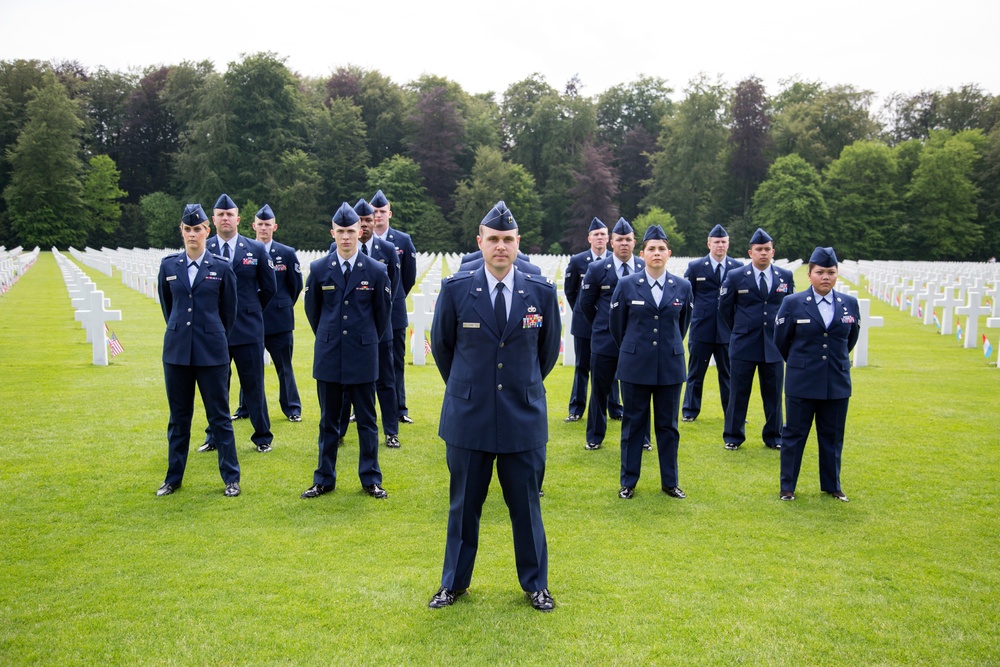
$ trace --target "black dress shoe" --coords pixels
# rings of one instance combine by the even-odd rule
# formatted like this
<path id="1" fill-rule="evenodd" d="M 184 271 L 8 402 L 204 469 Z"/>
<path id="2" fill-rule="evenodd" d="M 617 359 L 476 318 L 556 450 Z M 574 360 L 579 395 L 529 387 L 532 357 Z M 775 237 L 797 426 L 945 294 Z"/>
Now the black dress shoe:
<path id="1" fill-rule="evenodd" d="M 402 415 L 398 418 L 400 423 L 408 424 L 412 424 L 415 422 L 407 415 Z"/>
<path id="2" fill-rule="evenodd" d="M 379 499 L 383 499 L 387 498 L 387 491 L 378 484 L 374 484 L 364 487 L 364 491 L 374 498 Z"/>
<path id="3" fill-rule="evenodd" d="M 334 490 L 334 486 L 328 486 L 317 484 L 315 484 L 302 493 L 300 497 L 304 499 L 314 498 L 332 491 Z"/>
<path id="4" fill-rule="evenodd" d="M 245 419 L 249 416 L 248 415 L 244 415 L 240 413 L 236 413 L 231 415 L 231 420 L 234 421 Z"/>
<path id="5" fill-rule="evenodd" d="M 200 446 L 197 450 L 197 452 L 203 453 L 205 452 L 216 451 L 216 447 L 214 443 L 207 442 Z"/>
<path id="6" fill-rule="evenodd" d="M 400 448 L 401 446 L 399 439 L 397 435 L 389 435 L 386 439 L 386 446 L 390 448 Z"/>
<path id="7" fill-rule="evenodd" d="M 793 492 L 789 491 L 782 490 L 780 494 L 780 500 L 785 501 L 791 501 L 795 500 L 795 496 Z"/>
<path id="8" fill-rule="evenodd" d="M 300 414 L 293 414 L 288 416 L 288 420 L 291 422 L 300 422 L 303 420 L 302 419 Z"/>
<path id="9" fill-rule="evenodd" d="M 601 448 L 601 443 L 588 443 L 584 446 L 586 450 L 591 451 L 597 450 Z"/>
<path id="10" fill-rule="evenodd" d="M 156 496 L 164 496 L 172 494 L 172 493 L 181 486 L 179 484 L 175 486 L 170 484 L 164 483 L 156 492 Z"/>
<path id="11" fill-rule="evenodd" d="M 611 414 L 610 419 L 617 421 L 623 421 L 623 415 L 612 415 Z"/>
<path id="12" fill-rule="evenodd" d="M 725 443 L 724 447 L 725 447 L 726 450 L 735 451 L 739 449 L 741 445 L 736 443 Z"/>
<path id="13" fill-rule="evenodd" d="M 271 445 L 267 443 L 261 443 L 256 445 L 256 450 L 261 453 L 269 452 L 273 449 Z"/>
<path id="14" fill-rule="evenodd" d="M 223 494 L 227 497 L 235 497 L 240 495 L 241 491 L 240 486 L 238 482 L 227 483 Z"/>
<path id="15" fill-rule="evenodd" d="M 782 445 L 778 444 L 769 444 L 765 443 L 765 446 L 770 449 L 776 450 L 780 450 Z"/>
<path id="16" fill-rule="evenodd" d="M 648 443 L 643 443 L 642 447 L 644 451 L 652 451 L 653 449 L 651 443 L 646 442 Z"/>
<path id="17" fill-rule="evenodd" d="M 443 608 L 454 604 L 455 600 L 468 592 L 468 588 L 457 591 L 448 589 L 442 586 L 432 598 L 428 604 L 428 608 L 436 609 Z"/>
<path id="18" fill-rule="evenodd" d="M 338 448 L 343 447 L 346 443 L 346 442 L 345 438 L 341 437 L 338 440 Z"/>
<path id="19" fill-rule="evenodd" d="M 529 599 L 532 607 L 538 611 L 547 612 L 552 611 L 554 607 L 554 600 L 547 589 L 543 589 L 538 591 L 525 593 Z"/>
<path id="20" fill-rule="evenodd" d="M 663 492 L 670 496 L 678 499 L 682 499 L 686 498 L 686 494 L 678 487 L 663 487 Z"/>
<path id="21" fill-rule="evenodd" d="M 622 499 L 632 499 L 634 496 L 634 488 L 625 486 L 620 489 L 618 496 Z"/>
<path id="22" fill-rule="evenodd" d="M 540 499 L 541 498 L 544 497 L 545 494 L 543 490 L 540 489 L 538 494 Z"/>
<path id="23" fill-rule="evenodd" d="M 352 412 L 350 415 L 349 419 L 349 423 L 356 423 L 356 417 L 354 413 Z"/>
<path id="24" fill-rule="evenodd" d="M 848 497 L 841 491 L 836 491 L 834 492 L 830 492 L 830 495 L 836 499 L 843 502 L 849 502 Z"/>
<path id="25" fill-rule="evenodd" d="M 564 420 L 565 423 L 571 423 L 576 422 L 581 420 L 582 416 L 577 414 L 569 414 Z"/>
<path id="26" fill-rule="evenodd" d="M 697 418 L 693 416 L 683 416 L 682 419 L 683 422 L 694 422 Z"/>

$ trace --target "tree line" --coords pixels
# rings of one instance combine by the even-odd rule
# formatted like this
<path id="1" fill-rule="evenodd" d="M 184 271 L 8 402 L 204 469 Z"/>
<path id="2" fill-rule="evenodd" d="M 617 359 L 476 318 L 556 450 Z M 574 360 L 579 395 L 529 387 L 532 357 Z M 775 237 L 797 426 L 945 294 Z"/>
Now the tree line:
<path id="1" fill-rule="evenodd" d="M 0 245 L 179 247 L 177 225 L 184 202 L 212 203 L 222 191 L 232 195 L 247 220 L 265 202 L 275 210 L 281 241 L 305 249 L 328 248 L 330 217 L 339 204 L 384 190 L 393 204 L 393 224 L 415 236 L 420 251 L 467 251 L 475 247 L 476 223 L 498 198 L 505 199 L 518 220 L 523 249 L 538 253 L 576 252 L 586 247 L 586 227 L 595 215 L 609 223 L 624 215 L 640 232 L 652 223 L 664 226 L 676 254 L 702 254 L 708 229 L 723 223 L 737 245 L 760 225 L 775 237 L 779 256 L 807 257 L 816 244 L 834 245 L 842 258 L 980 260 L 1000 254 L 1000 100 L 973 83 L 956 89 L 889 94 L 878 105 L 873 91 L 792 78 L 771 94 L 755 76 L 731 86 L 702 74 L 677 94 L 662 78 L 643 76 L 588 97 L 576 77 L 559 90 L 538 73 L 512 84 L 502 93 L 470 94 L 444 76 L 426 75 L 402 85 L 377 71 L 344 65 L 324 79 L 292 73 L 278 54 L 263 52 L 244 56 L 221 73 L 208 61 L 149 67 L 141 71 L 89 70 L 76 62 L 0 61 Z"/>

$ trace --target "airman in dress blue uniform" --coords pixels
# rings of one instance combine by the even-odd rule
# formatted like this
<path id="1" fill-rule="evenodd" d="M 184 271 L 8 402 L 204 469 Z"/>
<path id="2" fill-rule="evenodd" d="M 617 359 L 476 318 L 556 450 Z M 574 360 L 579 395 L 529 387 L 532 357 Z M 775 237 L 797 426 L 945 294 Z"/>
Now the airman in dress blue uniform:
<path id="1" fill-rule="evenodd" d="M 468 590 L 476 558 L 481 514 L 496 463 L 497 474 L 511 518 L 517 572 L 520 584 L 536 610 L 550 611 L 554 604 L 548 589 L 548 555 L 539 497 L 545 465 L 548 434 L 544 379 L 553 368 L 559 355 L 561 328 L 555 285 L 543 277 L 525 274 L 512 267 L 519 240 L 515 218 L 501 200 L 481 221 L 478 240 L 486 266 L 443 279 L 431 329 L 431 350 L 445 385 L 438 435 L 445 441 L 450 478 L 450 506 L 441 587 L 428 604 L 432 608 L 447 607 Z"/>
<path id="2" fill-rule="evenodd" d="M 235 365 L 254 432 L 251 439 L 260 453 L 272 450 L 273 436 L 271 432 L 264 387 L 264 332 L 263 312 L 276 293 L 275 275 L 264 244 L 238 234 L 239 209 L 227 194 L 222 194 L 214 205 L 213 220 L 218 234 L 207 241 L 207 250 L 228 260 L 237 277 L 238 307 L 236 322 L 229 336 L 229 354 Z M 214 450 L 216 446 L 208 429 L 206 443 L 197 451 L 202 452 Z"/>
<path id="3" fill-rule="evenodd" d="M 643 260 L 632 255 L 635 244 L 634 229 L 624 218 L 620 218 L 611 232 L 612 258 L 599 262 L 592 262 L 587 268 L 580 294 L 580 309 L 592 328 L 591 339 L 591 395 L 587 418 L 586 450 L 600 449 L 607 431 L 607 423 L 613 389 L 618 382 L 616 374 L 619 350 L 610 331 L 610 313 L 611 297 L 620 277 L 638 272 L 645 268 Z"/>
<path id="4" fill-rule="evenodd" d="M 302 408 L 292 365 L 294 320 L 294 308 L 303 288 L 302 272 L 295 249 L 273 240 L 273 235 L 278 227 L 271 207 L 266 203 L 257 213 L 253 225 L 257 240 L 263 244 L 273 266 L 276 280 L 276 293 L 263 311 L 264 329 L 264 346 L 270 356 L 279 380 L 279 403 L 283 413 L 291 422 L 300 422 Z M 248 418 L 249 412 L 243 402 L 243 391 L 241 387 L 241 402 L 236 414 L 239 418 Z"/>
<path id="5" fill-rule="evenodd" d="M 369 202 L 374 210 L 374 234 L 379 240 L 391 243 L 396 249 L 400 265 L 400 290 L 394 290 L 392 304 L 393 361 L 397 399 L 398 421 L 402 423 L 412 423 L 406 403 L 405 386 L 405 371 L 406 339 L 408 322 L 406 300 L 416 281 L 416 250 L 410 235 L 388 226 L 392 215 L 390 203 L 380 188 Z"/>
<path id="6" fill-rule="evenodd" d="M 683 277 L 691 283 L 694 296 L 694 306 L 688 342 L 690 356 L 682 412 L 683 422 L 696 421 L 701 409 L 704 378 L 713 356 L 716 364 L 722 409 L 724 413 L 728 405 L 730 390 L 730 368 L 729 345 L 731 332 L 720 316 L 718 305 L 720 290 L 727 273 L 744 265 L 727 255 L 729 235 L 721 225 L 716 225 L 709 234 L 707 243 L 710 253 L 704 257 L 690 262 Z"/>
<path id="7" fill-rule="evenodd" d="M 620 498 L 631 499 L 639 478 L 644 441 L 649 431 L 651 400 L 659 463 L 661 489 L 670 496 L 680 499 L 687 497 L 678 484 L 677 456 L 679 443 L 678 418 L 682 385 L 686 376 L 683 341 L 691 321 L 692 291 L 689 281 L 665 271 L 670 252 L 667 237 L 660 226 L 654 225 L 647 229 L 643 239 L 641 256 L 645 262 L 645 270 L 621 278 L 613 292 L 610 314 L 610 331 L 620 349 L 617 370 L 620 381 L 624 411 L 621 440 Z"/>
<path id="8" fill-rule="evenodd" d="M 817 247 L 809 259 L 809 276 L 812 288 L 790 296 L 783 301 L 777 314 L 774 335 L 775 344 L 786 363 L 785 389 L 787 421 L 784 428 L 781 455 L 780 496 L 781 500 L 793 500 L 805 445 L 814 419 L 817 431 L 820 489 L 845 503 L 848 499 L 840 485 L 841 458 L 849 399 L 852 392 L 849 354 L 857 342 L 860 330 L 860 311 L 856 298 L 834 290 L 838 273 L 838 260 L 832 247 Z"/>
<path id="9" fill-rule="evenodd" d="M 395 385 L 393 338 L 391 326 L 382 336 L 379 342 L 379 370 L 376 385 L 376 393 L 381 413 L 383 430 L 386 437 L 386 447 L 393 448 L 400 448 L 397 397 Z M 373 235 L 374 223 L 373 207 L 363 198 L 355 204 L 354 209 L 358 216 L 360 225 L 359 244 L 362 254 L 367 256 L 383 264 L 387 270 L 394 303 L 396 302 L 395 296 L 401 289 L 399 256 L 393 243 L 379 239 Z M 341 436 L 347 432 L 351 405 L 348 397 L 342 409 L 340 427 Z"/>
<path id="10" fill-rule="evenodd" d="M 303 299 L 307 318 L 315 335 L 313 376 L 316 380 L 321 413 L 318 439 L 319 459 L 312 486 L 300 495 L 304 498 L 314 498 L 334 490 L 336 483 L 336 459 L 341 435 L 339 423 L 346 394 L 354 406 L 360 447 L 359 476 L 363 489 L 374 498 L 387 498 L 387 493 L 382 486 L 382 475 L 378 462 L 378 434 L 375 409 L 375 384 L 379 371 L 378 344 L 391 323 L 391 288 L 385 265 L 361 254 L 358 247 L 360 228 L 359 217 L 348 203 L 344 202 L 333 217 L 332 235 L 337 245 L 336 251 L 311 263 Z"/>
<path id="11" fill-rule="evenodd" d="M 570 332 L 574 338 L 575 368 L 574 378 L 569 403 L 568 415 L 564 421 L 570 423 L 579 421 L 586 411 L 591 365 L 591 341 L 592 329 L 590 321 L 584 316 L 581 307 L 582 300 L 579 298 L 587 269 L 592 262 L 610 260 L 610 252 L 607 247 L 608 241 L 608 228 L 599 218 L 594 217 L 588 229 L 589 249 L 571 256 L 564 277 L 564 292 L 566 299 L 566 306 L 572 313 Z M 621 417 L 622 411 L 616 384 L 613 384 L 612 394 L 609 400 L 609 411 L 613 417 Z"/>
<path id="12" fill-rule="evenodd" d="M 762 431 L 763 442 L 770 449 L 780 449 L 782 444 L 782 402 L 783 360 L 773 342 L 774 320 L 782 300 L 794 292 L 794 279 L 790 271 L 772 265 L 774 251 L 773 240 L 763 229 L 758 228 L 750 240 L 751 264 L 729 272 L 720 291 L 719 308 L 721 319 L 731 331 L 730 346 L 731 388 L 725 419 L 723 438 L 726 450 L 736 450 L 746 441 L 745 424 L 754 373 L 758 374 L 765 421 Z"/>
<path id="13" fill-rule="evenodd" d="M 170 412 L 168 431 L 168 471 L 164 482 L 157 492 L 158 496 L 169 495 L 181 486 L 189 450 L 196 384 L 200 391 L 211 431 L 217 446 L 220 473 L 226 486 L 225 496 L 240 495 L 240 471 L 229 410 L 229 367 L 228 336 L 237 318 L 237 279 L 227 261 L 206 252 L 206 241 L 210 232 L 208 218 L 199 204 L 189 204 L 184 208 L 180 228 L 186 251 L 166 256 L 161 262 L 158 278 L 158 292 L 166 326 L 162 356 L 166 390 Z"/>

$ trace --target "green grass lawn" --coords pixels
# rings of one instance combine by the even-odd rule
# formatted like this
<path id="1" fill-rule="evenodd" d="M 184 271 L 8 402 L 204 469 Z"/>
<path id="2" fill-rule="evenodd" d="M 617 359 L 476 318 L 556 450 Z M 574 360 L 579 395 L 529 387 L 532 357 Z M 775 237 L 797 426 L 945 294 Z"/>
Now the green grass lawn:
<path id="1" fill-rule="evenodd" d="M 1000 663 L 1000 426 L 1000 371 L 972 350 L 878 301 L 872 307 L 886 325 L 871 332 L 870 367 L 855 370 L 842 477 L 848 505 L 819 492 L 815 440 L 807 448 L 795 503 L 778 501 L 778 455 L 760 444 L 761 400 L 751 397 L 747 444 L 737 452 L 725 452 L 714 368 L 706 379 L 704 411 L 697 422 L 681 425 L 680 481 L 689 498 L 675 501 L 659 491 L 654 453 L 648 453 L 634 501 L 618 500 L 619 453 L 613 439 L 600 451 L 585 452 L 585 423 L 563 424 L 573 370 L 559 365 L 548 379 L 550 439 L 543 506 L 550 551 L 550 583 L 558 607 L 552 614 L 535 613 L 521 595 L 515 572 L 509 520 L 496 482 L 484 512 L 480 552 L 470 594 L 445 611 L 425 607 L 440 581 L 448 502 L 444 445 L 436 435 L 443 384 L 433 365 L 406 368 L 408 404 L 416 424 L 400 427 L 401 450 L 379 449 L 388 501 L 367 498 L 357 479 L 357 434 L 352 431 L 340 456 L 337 492 L 311 501 L 300 500 L 316 464 L 318 407 L 311 372 L 313 338 L 300 308 L 295 366 L 304 408 L 301 424 L 281 418 L 273 366 L 266 369 L 275 451 L 260 455 L 251 447 L 249 423 L 235 422 L 244 495 L 224 499 L 215 454 L 191 454 L 182 490 L 167 498 L 153 497 L 165 474 L 167 409 L 160 358 L 164 323 L 158 305 L 101 273 L 86 270 L 125 318 L 113 327 L 126 350 L 107 367 L 94 367 L 53 257 L 44 252 L 35 266 L 0 302 L 0 665 L 52 664 L 69 665 L 487 665 L 987 665 Z M 194 425 L 196 446 L 205 420 L 199 402 Z"/>

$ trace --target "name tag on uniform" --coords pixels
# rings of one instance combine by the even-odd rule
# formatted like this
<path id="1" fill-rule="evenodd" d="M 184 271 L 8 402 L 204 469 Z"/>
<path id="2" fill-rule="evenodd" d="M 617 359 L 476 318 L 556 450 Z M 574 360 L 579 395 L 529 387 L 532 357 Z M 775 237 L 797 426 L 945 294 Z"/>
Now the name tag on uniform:
<path id="1" fill-rule="evenodd" d="M 336 285 L 322 285 L 321 288 L 324 291 L 331 291 L 336 289 Z"/>
<path id="2" fill-rule="evenodd" d="M 631 305 L 637 306 L 641 306 L 645 304 L 645 300 L 633 300 L 632 302 L 631 300 Z"/>
<path id="3" fill-rule="evenodd" d="M 796 324 L 808 324 L 812 321 L 809 319 L 798 319 L 797 321 L 796 319 Z"/>
<path id="4" fill-rule="evenodd" d="M 166 277 L 166 281 L 170 281 L 178 279 L 176 275 L 171 275 Z"/>
<path id="5" fill-rule="evenodd" d="M 481 322 L 462 322 L 462 328 L 473 329 L 477 329 L 481 327 Z"/>
<path id="6" fill-rule="evenodd" d="M 612 286 L 608 285 L 602 285 L 601 288 L 603 290 L 610 290 Z"/>
<path id="7" fill-rule="evenodd" d="M 702 277 L 696 277 L 696 281 L 704 281 L 708 278 Z"/>
<path id="8" fill-rule="evenodd" d="M 746 289 L 741 289 L 743 290 L 738 290 L 738 294 L 748 294 L 750 290 Z"/>

